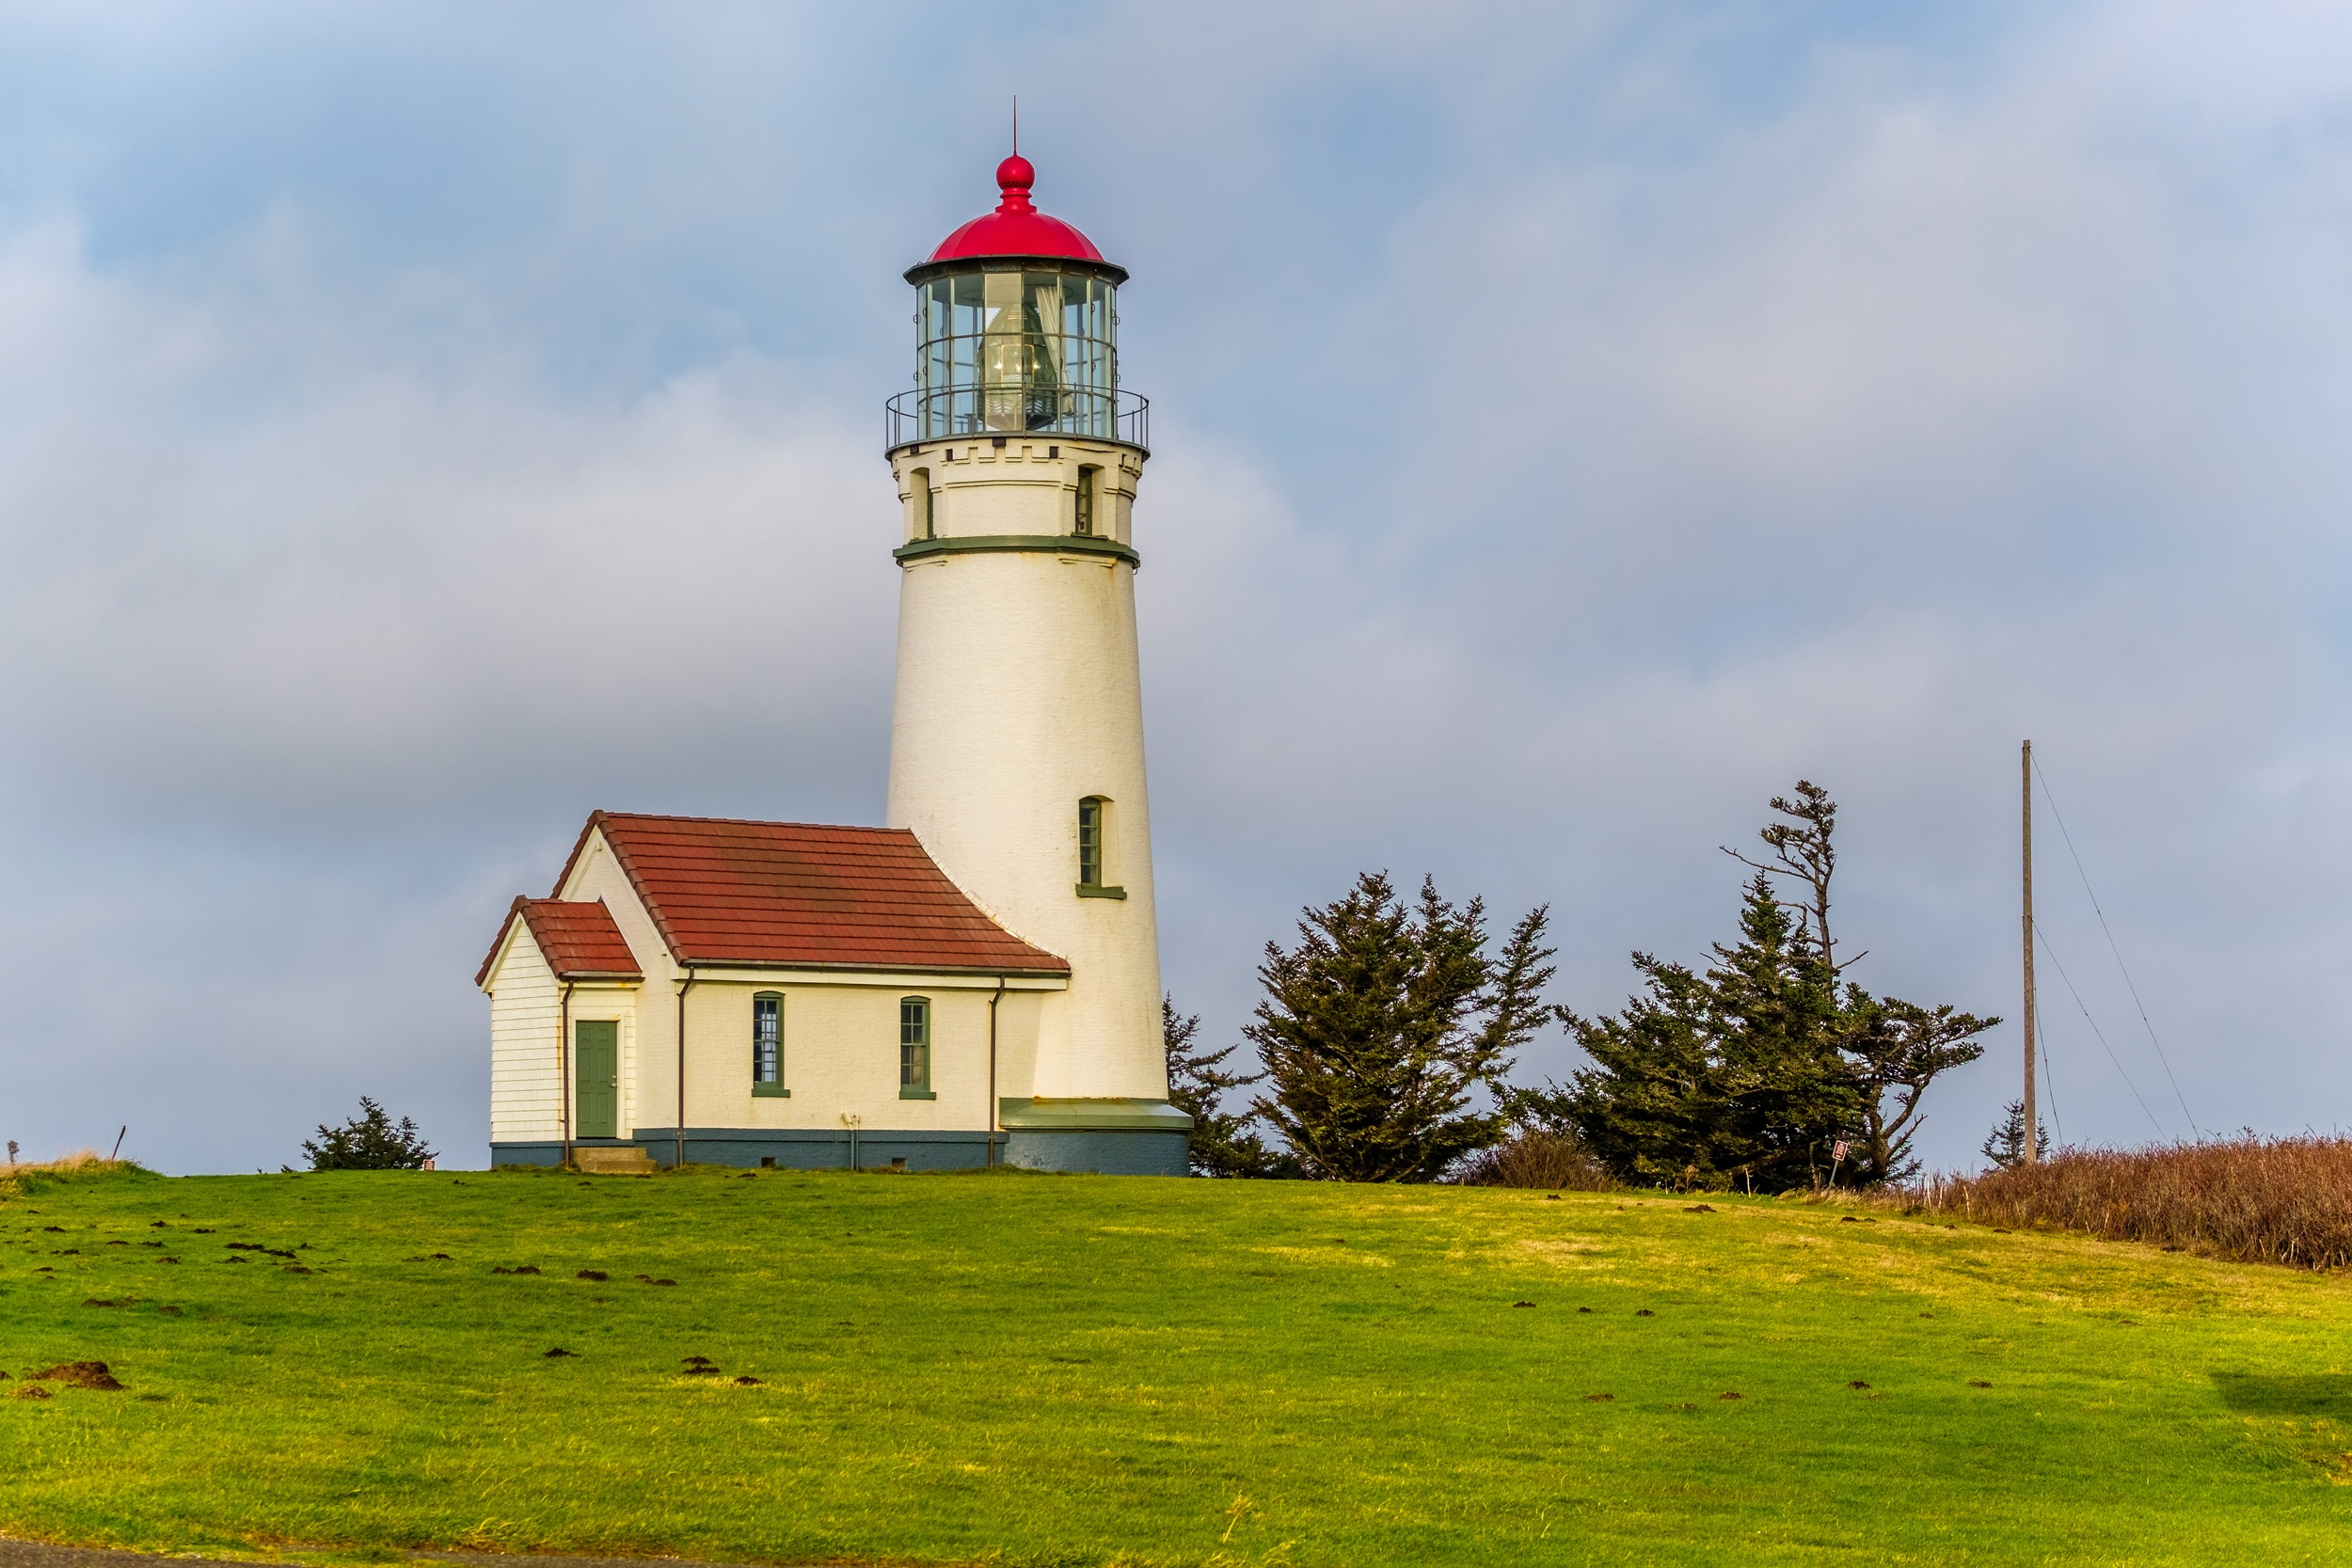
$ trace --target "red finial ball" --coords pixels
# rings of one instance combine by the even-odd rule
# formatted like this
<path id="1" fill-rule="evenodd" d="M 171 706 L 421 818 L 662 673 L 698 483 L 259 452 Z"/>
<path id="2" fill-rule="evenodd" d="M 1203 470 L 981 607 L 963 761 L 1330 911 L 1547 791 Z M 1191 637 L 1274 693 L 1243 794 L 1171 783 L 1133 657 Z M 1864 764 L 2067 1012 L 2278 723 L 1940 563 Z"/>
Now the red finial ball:
<path id="1" fill-rule="evenodd" d="M 1059 258 L 1099 262 L 1104 259 L 1085 235 L 1065 222 L 1036 211 L 1030 195 L 1036 173 L 1030 162 L 1016 152 L 1001 161 L 995 173 L 1003 197 L 996 209 L 960 227 L 931 253 L 930 262 L 996 256 Z M 1109 268 L 1123 281 L 1123 270 Z"/>

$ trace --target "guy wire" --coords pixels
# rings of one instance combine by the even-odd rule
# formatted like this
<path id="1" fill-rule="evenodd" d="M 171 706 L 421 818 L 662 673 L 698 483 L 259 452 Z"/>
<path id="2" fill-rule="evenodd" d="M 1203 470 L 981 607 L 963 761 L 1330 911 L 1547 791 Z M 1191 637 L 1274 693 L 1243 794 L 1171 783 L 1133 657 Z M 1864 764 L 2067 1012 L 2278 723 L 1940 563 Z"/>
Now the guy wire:
<path id="1" fill-rule="evenodd" d="M 2046 935 L 2041 931 L 2037 923 L 2036 936 L 2060 975 L 2099 1041 L 2126 1085 L 2141 1106 L 2161 1139 L 2167 1135 L 2165 1132 L 2116 1055 L 2079 994 L 2047 940 Z"/>
<path id="2" fill-rule="evenodd" d="M 2046 1025 L 2038 1020 L 2037 1026 L 2042 1062 L 2042 1083 L 2049 1103 L 2049 1118 L 2061 1147 L 2064 1147 L 2062 1124 L 2055 1100 L 2055 1083 L 2046 1038 Z M 2035 1157 L 2039 1158 L 2040 1151 L 2037 1146 Z"/>
<path id="3" fill-rule="evenodd" d="M 2058 824 L 2114 957 L 2153 1045 L 2193 1132 L 2201 1137 L 2201 1130 L 2196 1122 L 2145 1009 L 2088 877 L 2087 872 L 2072 841 L 2038 758 L 2032 765 L 2053 816 Z"/>

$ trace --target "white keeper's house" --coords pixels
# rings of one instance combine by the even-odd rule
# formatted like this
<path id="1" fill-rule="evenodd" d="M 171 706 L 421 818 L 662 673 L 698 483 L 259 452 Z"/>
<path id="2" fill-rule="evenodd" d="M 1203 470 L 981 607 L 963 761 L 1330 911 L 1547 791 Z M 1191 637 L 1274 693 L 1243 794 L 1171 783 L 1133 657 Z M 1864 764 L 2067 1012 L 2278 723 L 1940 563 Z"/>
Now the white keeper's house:
<path id="1" fill-rule="evenodd" d="M 887 455 L 901 501 L 900 608 L 886 827 L 877 828 L 594 813 L 547 899 L 516 897 L 476 979 L 491 1000 L 492 1162 L 946 1168 L 1009 1163 L 1041 1168 L 1183 1175 L 1189 1119 L 1168 1102 L 1135 619 L 1133 504 L 1147 452 L 1144 401 L 1118 387 L 1116 290 L 1128 277 L 1074 228 L 1034 210 L 1032 166 L 1016 153 L 999 166 L 1000 206 L 959 229 L 906 277 L 915 290 L 915 386 L 889 403 Z"/>

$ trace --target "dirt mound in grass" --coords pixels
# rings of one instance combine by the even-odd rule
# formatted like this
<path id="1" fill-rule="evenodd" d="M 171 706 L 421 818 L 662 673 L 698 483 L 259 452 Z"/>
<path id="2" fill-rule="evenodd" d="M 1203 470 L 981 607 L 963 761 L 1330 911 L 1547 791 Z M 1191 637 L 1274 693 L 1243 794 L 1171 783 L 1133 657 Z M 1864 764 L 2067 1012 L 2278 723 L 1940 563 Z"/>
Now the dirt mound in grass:
<path id="1" fill-rule="evenodd" d="M 41 1371 L 28 1374 L 27 1382 L 56 1382 L 69 1386 L 99 1390 L 119 1391 L 125 1386 L 112 1375 L 106 1363 L 94 1361 L 84 1361 L 58 1365 Z"/>

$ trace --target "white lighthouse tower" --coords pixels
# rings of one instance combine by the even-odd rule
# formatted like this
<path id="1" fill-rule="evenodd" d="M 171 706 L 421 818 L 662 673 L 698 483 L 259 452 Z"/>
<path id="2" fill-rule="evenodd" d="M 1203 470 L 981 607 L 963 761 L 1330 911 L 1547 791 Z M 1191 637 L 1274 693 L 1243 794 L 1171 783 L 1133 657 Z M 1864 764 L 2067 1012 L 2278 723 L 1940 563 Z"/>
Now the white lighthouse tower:
<path id="1" fill-rule="evenodd" d="M 1183 1174 L 1188 1119 L 1168 1103 L 1135 605 L 1133 505 L 1147 452 L 1144 400 L 1119 388 L 1116 291 L 1128 277 L 1075 229 L 1032 207 L 1033 166 L 1016 152 L 997 168 L 1001 205 L 959 229 L 905 277 L 917 289 L 915 388 L 891 401 L 888 452 L 903 505 L 902 578 L 887 823 L 912 832 L 954 884 L 1009 932 L 1070 963 L 1068 990 L 1005 1000 L 996 1025 L 994 1110 L 1012 1163 L 1048 1168 Z"/>

